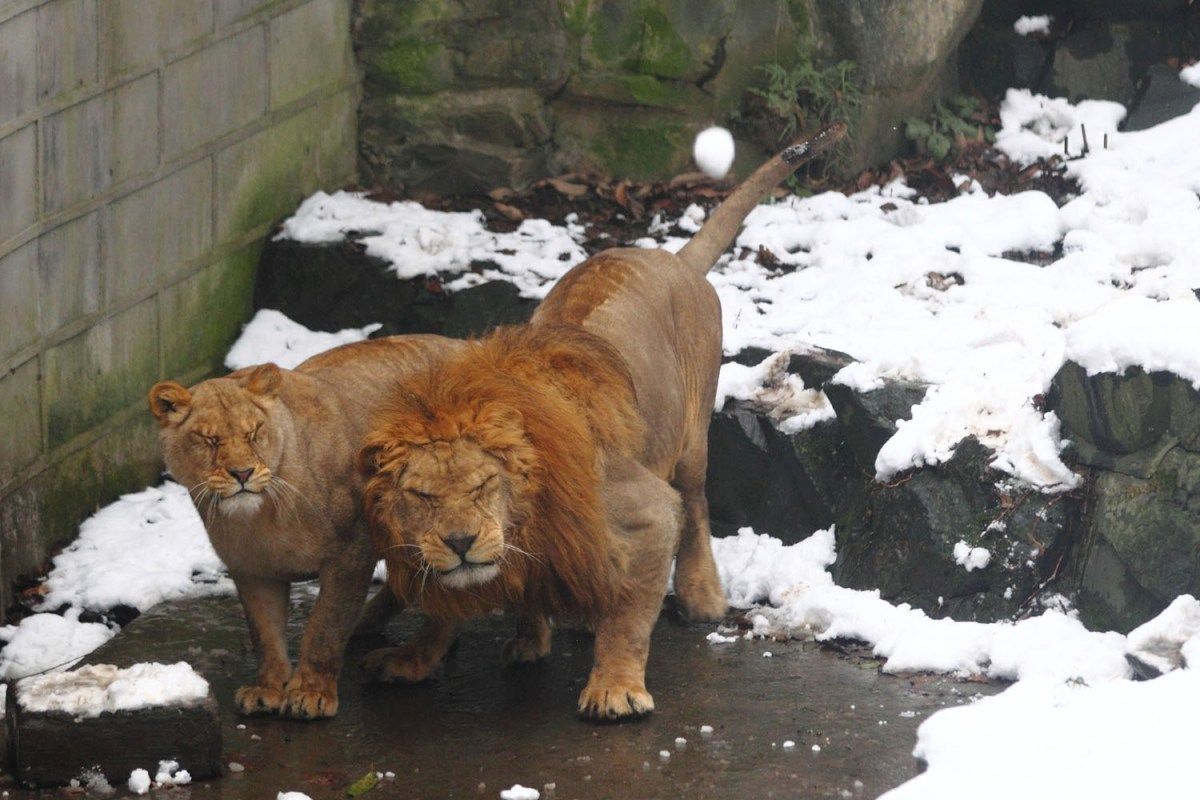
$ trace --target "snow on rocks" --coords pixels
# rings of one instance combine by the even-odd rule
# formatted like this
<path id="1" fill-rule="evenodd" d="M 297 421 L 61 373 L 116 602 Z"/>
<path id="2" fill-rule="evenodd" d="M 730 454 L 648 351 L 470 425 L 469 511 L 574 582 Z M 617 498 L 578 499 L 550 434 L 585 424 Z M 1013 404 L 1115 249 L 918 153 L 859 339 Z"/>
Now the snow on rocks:
<path id="1" fill-rule="evenodd" d="M 773 537 L 743 528 L 736 537 L 714 538 L 713 545 L 722 582 L 734 607 L 770 603 L 757 611 L 766 620 L 765 632 L 756 623 L 756 635 L 766 632 L 824 640 L 855 639 L 872 646 L 874 654 L 884 659 L 884 673 L 926 671 L 1011 680 L 1040 676 L 1061 680 L 1076 679 L 1094 681 L 1128 677 L 1131 673 L 1124 656 L 1124 638 L 1120 634 L 1089 632 L 1079 621 L 1056 610 L 1015 623 L 976 623 L 933 618 L 906 604 L 894 605 L 880 598 L 878 591 L 853 590 L 835 585 L 827 569 L 836 559 L 833 530 L 821 530 L 796 545 L 786 546 Z"/>
<path id="2" fill-rule="evenodd" d="M 953 551 L 955 562 L 964 568 L 969 572 L 987 567 L 991 560 L 991 552 L 984 547 L 973 547 L 964 541 L 959 541 L 954 547 Z"/>
<path id="3" fill-rule="evenodd" d="M 1200 650 L 1194 649 L 1200 646 L 1200 601 L 1190 595 L 1182 595 L 1176 599 L 1158 616 L 1130 632 L 1127 637 L 1127 655 L 1140 671 L 1152 676 L 1163 674 L 1185 666 L 1200 670 Z"/>
<path id="4" fill-rule="evenodd" d="M 521 784 L 515 784 L 510 788 L 499 792 L 501 800 L 539 800 L 540 792 L 536 789 L 522 786 Z"/>
<path id="5" fill-rule="evenodd" d="M 787 371 L 790 353 L 778 352 L 752 367 L 730 362 L 722 368 L 719 377 L 714 410 L 720 411 L 730 399 L 745 400 L 762 409 L 777 422 L 784 433 L 795 433 L 836 417 L 833 407 L 822 390 L 805 388 L 802 378 Z"/>
<path id="6" fill-rule="evenodd" d="M 273 309 L 260 309 L 244 327 L 242 333 L 226 355 L 225 366 L 232 370 L 272 361 L 282 368 L 291 369 L 313 356 L 338 346 L 364 340 L 381 327 L 378 323 L 359 328 L 352 328 L 332 333 L 311 330 Z"/>
<path id="7" fill-rule="evenodd" d="M 296 791 L 282 791 L 277 793 L 276 800 L 313 800 L 310 796 L 304 793 Z"/>
<path id="8" fill-rule="evenodd" d="M 209 694 L 209 683 L 185 662 L 173 664 L 144 663 L 121 669 L 111 665 L 89 665 L 70 672 L 58 672 L 23 679 L 17 683 L 17 699 L 24 710 L 38 712 L 63 712 L 78 717 L 94 717 L 104 713 L 135 710 L 156 706 L 191 704 L 204 699 Z M 169 762 L 160 765 L 161 772 Z"/>
<path id="9" fill-rule="evenodd" d="M 735 155 L 735 145 L 733 137 L 727 129 L 714 126 L 701 131 L 694 140 L 693 157 L 698 167 L 707 175 L 715 179 L 724 178 L 732 165 Z"/>
<path id="10" fill-rule="evenodd" d="M 352 234 L 363 244 L 367 255 L 384 259 L 400 278 L 452 273 L 467 273 L 445 285 L 452 291 L 496 278 L 514 283 L 524 297 L 543 298 L 554 281 L 587 256 L 577 239 L 584 231 L 569 219 L 566 227 L 553 225 L 545 220 L 525 220 L 513 233 L 496 233 L 486 230 L 483 212 L 443 212 L 430 210 L 413 201 L 385 203 L 369 200 L 364 194 L 340 191 L 331 195 L 320 191 L 304 201 L 292 217 L 285 221 L 277 237 L 305 243 L 337 242 Z M 468 271 L 477 263 L 496 265 L 475 273 Z"/>

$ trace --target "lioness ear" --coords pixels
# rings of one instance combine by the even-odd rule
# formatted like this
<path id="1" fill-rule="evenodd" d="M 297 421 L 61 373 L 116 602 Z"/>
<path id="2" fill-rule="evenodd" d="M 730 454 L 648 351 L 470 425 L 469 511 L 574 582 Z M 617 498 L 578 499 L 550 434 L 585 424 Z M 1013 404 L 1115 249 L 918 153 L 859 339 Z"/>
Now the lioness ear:
<path id="1" fill-rule="evenodd" d="M 157 384 L 151 389 L 148 395 L 148 400 L 151 413 L 155 416 L 163 427 L 178 424 L 187 416 L 191 401 L 191 393 L 176 381 L 165 381 Z"/>
<path id="2" fill-rule="evenodd" d="M 281 370 L 276 364 L 269 362 L 253 368 L 239 379 L 239 384 L 247 391 L 267 399 L 273 399 L 277 394 L 282 378 Z"/>

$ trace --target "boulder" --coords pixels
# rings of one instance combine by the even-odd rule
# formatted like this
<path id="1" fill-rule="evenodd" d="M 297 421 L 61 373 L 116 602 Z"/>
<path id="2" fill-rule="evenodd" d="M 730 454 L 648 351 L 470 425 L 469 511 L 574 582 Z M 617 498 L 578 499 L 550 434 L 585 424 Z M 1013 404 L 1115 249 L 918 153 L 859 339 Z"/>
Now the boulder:
<path id="1" fill-rule="evenodd" d="M 933 616 L 983 620 L 1011 617 L 1031 599 L 1057 562 L 1059 546 L 1066 525 L 1070 502 L 1030 490 L 1013 492 L 997 489 L 998 475 L 989 467 L 991 452 L 972 438 L 960 442 L 954 456 L 943 464 L 924 468 L 890 484 L 869 483 L 864 493 L 840 510 L 837 529 L 838 559 L 833 573 L 840 584 L 861 589 L 877 588 L 885 599 L 913 604 Z M 987 549 L 991 556 L 986 566 L 968 571 L 956 558 L 955 549 L 958 542 Z"/>
<path id="2" fill-rule="evenodd" d="M 1043 93 L 1053 96 L 1063 96 L 1074 102 L 1086 99 L 1111 100 L 1130 106 L 1139 81 L 1152 65 L 1179 53 L 1180 31 L 1176 22 L 1151 19 L 1139 19 L 1126 22 L 1088 21 L 1075 24 L 1068 35 L 1057 43 L 1052 66 L 1041 88 Z"/>
<path id="3" fill-rule="evenodd" d="M 1184 14 L 1191 4 L 1190 0 L 1070 0 L 1071 12 L 1077 19 L 1092 20 L 1119 20 L 1164 18 Z"/>
<path id="4" fill-rule="evenodd" d="M 1002 97 L 1008 88 L 1037 88 L 1042 84 L 1052 63 L 1053 49 L 1049 43 L 1015 33 L 1010 23 L 1000 26 L 977 25 L 968 35 L 959 51 L 959 67 L 962 84 L 970 91 L 994 98 Z"/>
<path id="5" fill-rule="evenodd" d="M 537 302 L 520 296 L 515 286 L 498 280 L 453 293 L 442 290 L 440 280 L 427 278 L 399 279 L 382 260 L 367 256 L 354 241 L 309 246 L 288 240 L 267 242 L 262 254 L 254 294 L 254 308 L 273 308 L 311 329 L 333 331 L 375 323 L 383 324 L 376 336 L 413 333 L 432 333 L 460 337 L 477 335 L 498 325 L 524 322 L 531 314 Z"/>
<path id="6" fill-rule="evenodd" d="M 1081 366 L 1068 362 L 1055 375 L 1047 400 L 1048 408 L 1054 411 L 1062 423 L 1062 435 L 1070 441 L 1077 461 L 1085 465 L 1122 471 L 1144 477 L 1148 476 L 1165 453 L 1177 442 L 1171 431 L 1170 403 L 1175 376 L 1164 372 L 1147 373 L 1136 366 L 1122 374 L 1104 373 L 1089 376 Z M 1179 425 L 1188 426 L 1189 421 L 1177 414 Z M 1181 404 L 1187 395 L 1181 395 Z"/>
<path id="7" fill-rule="evenodd" d="M 830 383 L 824 385 L 825 392 L 834 408 L 850 449 L 860 469 L 869 475 L 875 475 L 875 461 L 881 448 L 897 430 L 896 421 L 910 419 L 912 407 L 922 402 L 927 389 L 927 385 L 906 381 L 887 381 L 883 387 L 872 391 L 861 393 L 843 385 Z"/>
<path id="8" fill-rule="evenodd" d="M 1179 77 L 1178 71 L 1166 65 L 1158 64 L 1150 68 L 1139 87 L 1128 114 L 1121 128 L 1126 131 L 1143 130 L 1188 113 L 1200 102 L 1200 88 L 1183 82 Z"/>
<path id="9" fill-rule="evenodd" d="M 1176 448 L 1167 453 L 1151 478 L 1143 478 L 1102 470 L 1095 479 L 1090 498 L 1089 533 L 1091 540 L 1084 554 L 1080 584 L 1080 605 L 1086 621 L 1126 631 L 1160 611 L 1180 594 L 1200 594 L 1200 504 L 1200 455 Z"/>

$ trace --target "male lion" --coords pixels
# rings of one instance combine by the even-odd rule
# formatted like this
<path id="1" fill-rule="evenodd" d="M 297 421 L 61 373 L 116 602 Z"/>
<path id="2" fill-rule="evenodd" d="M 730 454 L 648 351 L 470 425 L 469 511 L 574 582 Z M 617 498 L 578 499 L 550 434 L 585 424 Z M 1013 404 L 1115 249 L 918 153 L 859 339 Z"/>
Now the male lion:
<path id="1" fill-rule="evenodd" d="M 424 610 L 429 620 L 410 643 L 369 653 L 365 666 L 379 679 L 415 681 L 428 677 L 452 646 L 460 620 L 500 607 L 517 612 L 521 631 L 503 648 L 506 662 L 533 661 L 550 652 L 550 617 L 582 617 L 596 630 L 594 666 L 577 706 L 586 718 L 616 719 L 649 713 L 655 705 L 643 682 L 650 637 L 665 591 L 672 558 L 676 556 L 675 589 L 682 612 L 693 620 L 718 620 L 727 608 L 713 559 L 704 489 L 708 428 L 722 355 L 720 302 L 705 275 L 762 196 L 806 159 L 845 133 L 838 125 L 770 160 L 733 193 L 680 253 L 633 248 L 606 250 L 570 270 L 547 296 L 527 326 L 501 330 L 468 345 L 431 373 L 410 376 L 368 435 L 360 460 L 368 481 L 364 499 L 377 547 L 387 560 L 390 586 L 399 598 Z"/>
<path id="2" fill-rule="evenodd" d="M 349 344 L 312 357 L 291 371 L 268 363 L 202 382 L 189 389 L 169 380 L 149 390 L 149 408 L 160 423 L 160 441 L 168 471 L 188 488 L 212 543 L 233 578 L 244 609 L 258 663 L 257 681 L 236 691 L 236 707 L 245 714 L 277 712 L 295 718 L 333 717 L 338 709 L 337 680 L 347 639 L 359 618 L 375 562 L 361 506 L 362 480 L 354 466 L 372 412 L 393 383 L 417 370 L 427 371 L 435 358 L 461 345 L 437 336 L 405 336 Z M 298 665 L 293 672 L 285 634 L 290 582 L 318 577 L 321 589 L 303 634 Z M 378 614 L 391 611 L 381 602 Z"/>

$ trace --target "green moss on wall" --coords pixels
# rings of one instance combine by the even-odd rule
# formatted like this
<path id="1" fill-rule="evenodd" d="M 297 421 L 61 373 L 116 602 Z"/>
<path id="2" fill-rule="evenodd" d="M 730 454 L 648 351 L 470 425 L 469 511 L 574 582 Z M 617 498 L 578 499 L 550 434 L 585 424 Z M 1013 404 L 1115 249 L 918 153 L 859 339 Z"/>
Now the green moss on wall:
<path id="1" fill-rule="evenodd" d="M 408 38 L 394 42 L 385 48 L 377 50 L 370 54 L 368 71 L 371 77 L 383 83 L 387 88 L 404 93 L 431 93 L 447 87 L 451 81 L 451 71 L 449 67 L 449 54 L 443 44 L 418 38 Z"/>

